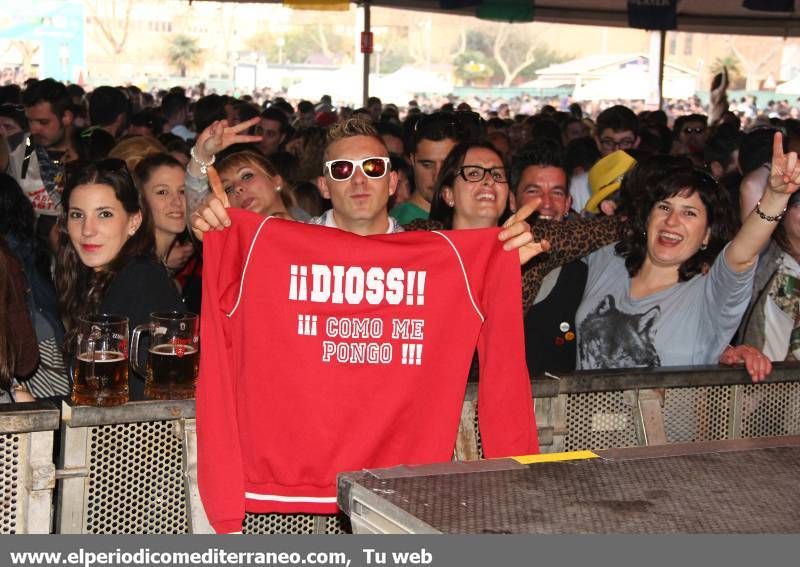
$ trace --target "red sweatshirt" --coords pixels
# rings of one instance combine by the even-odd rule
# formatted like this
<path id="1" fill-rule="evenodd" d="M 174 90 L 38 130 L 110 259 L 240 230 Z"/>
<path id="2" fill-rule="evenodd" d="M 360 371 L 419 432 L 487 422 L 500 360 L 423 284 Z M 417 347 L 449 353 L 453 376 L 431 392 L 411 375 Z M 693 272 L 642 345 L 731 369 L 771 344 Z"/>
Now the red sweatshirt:
<path id="1" fill-rule="evenodd" d="M 200 492 L 208 518 L 217 532 L 240 531 L 245 512 L 336 513 L 336 473 L 353 470 L 448 461 L 452 457 L 470 362 L 477 344 L 480 359 L 479 418 L 485 456 L 498 457 L 539 452 L 524 348 L 518 254 L 503 251 L 496 229 L 406 233 L 363 237 L 335 229 L 301 224 L 230 209 L 231 228 L 205 234 L 200 376 L 197 393 L 198 475 Z"/>

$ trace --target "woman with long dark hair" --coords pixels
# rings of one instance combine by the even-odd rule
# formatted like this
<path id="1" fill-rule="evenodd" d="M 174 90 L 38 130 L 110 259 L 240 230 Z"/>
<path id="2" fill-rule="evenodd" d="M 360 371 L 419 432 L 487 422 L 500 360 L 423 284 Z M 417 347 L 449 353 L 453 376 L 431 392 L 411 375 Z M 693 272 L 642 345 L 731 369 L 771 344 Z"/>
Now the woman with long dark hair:
<path id="1" fill-rule="evenodd" d="M 672 170 L 655 182 L 630 189 L 637 197 L 631 208 L 627 231 L 620 242 L 597 251 L 588 258 L 589 274 L 584 297 L 576 317 L 578 332 L 578 367 L 582 369 L 620 368 L 642 366 L 678 366 L 716 363 L 733 336 L 749 300 L 758 255 L 785 214 L 790 197 L 800 185 L 800 165 L 794 152 L 784 154 L 779 133 L 774 137 L 771 172 L 761 199 L 736 233 L 733 208 L 726 193 L 707 172 L 690 168 Z"/>
<path id="2" fill-rule="evenodd" d="M 26 380 L 25 386 L 36 399 L 69 395 L 70 383 L 62 355 L 64 331 L 59 312 L 58 301 L 51 274 L 51 259 L 48 242 L 36 237 L 34 211 L 30 200 L 23 192 L 16 180 L 9 175 L 0 173 L 0 233 L 10 251 L 23 269 L 26 289 L 30 290 L 25 296 L 30 317 L 36 332 L 40 362 L 34 374 Z"/>
<path id="3" fill-rule="evenodd" d="M 115 158 L 98 162 L 77 165 L 69 169 L 62 201 L 63 209 L 59 222 L 59 252 L 57 258 L 57 287 L 64 320 L 67 327 L 65 349 L 70 356 L 74 355 L 77 322 L 80 316 L 96 313 L 108 313 L 129 317 L 130 330 L 149 321 L 151 311 L 185 310 L 164 266 L 155 257 L 154 234 L 149 216 L 124 162 Z M 130 399 L 143 398 L 144 384 L 142 378 L 129 371 Z M 139 351 L 146 357 L 146 348 Z"/>
<path id="4" fill-rule="evenodd" d="M 36 338 L 28 313 L 24 295 L 25 291 L 25 278 L 21 268 L 17 263 L 4 241 L 0 236 L 0 403 L 30 401 L 34 400 L 29 393 L 17 382 L 17 378 L 27 377 L 35 371 L 39 359 Z"/>

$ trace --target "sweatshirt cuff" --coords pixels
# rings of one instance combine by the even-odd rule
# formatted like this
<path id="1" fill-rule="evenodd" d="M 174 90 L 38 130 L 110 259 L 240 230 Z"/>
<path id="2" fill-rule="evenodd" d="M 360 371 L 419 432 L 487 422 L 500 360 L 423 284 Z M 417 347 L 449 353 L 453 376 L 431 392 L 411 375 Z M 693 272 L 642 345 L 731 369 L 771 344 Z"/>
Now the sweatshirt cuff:
<path id="1" fill-rule="evenodd" d="M 216 522 L 210 522 L 213 528 L 217 534 L 223 534 L 242 533 L 242 526 L 243 518 L 236 520 L 227 520 Z"/>

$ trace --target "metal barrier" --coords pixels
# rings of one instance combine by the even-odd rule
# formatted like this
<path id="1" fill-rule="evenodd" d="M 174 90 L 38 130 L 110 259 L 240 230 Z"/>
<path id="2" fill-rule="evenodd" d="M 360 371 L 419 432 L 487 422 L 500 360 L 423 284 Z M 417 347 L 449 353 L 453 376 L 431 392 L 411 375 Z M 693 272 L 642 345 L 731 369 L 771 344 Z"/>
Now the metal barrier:
<path id="1" fill-rule="evenodd" d="M 211 533 L 199 496 L 196 472 L 197 443 L 193 400 L 136 402 L 113 408 L 74 407 L 64 403 L 59 424 L 59 410 L 45 404 L 10 405 L 0 409 L 0 433 L 3 443 L 2 498 L 2 533 L 45 533 L 52 531 L 53 487 L 58 478 L 58 496 L 55 503 L 56 533 Z M 779 363 L 764 384 L 752 384 L 744 369 L 711 367 L 590 372 L 534 380 L 532 384 L 542 452 L 551 452 L 724 439 L 800 434 L 800 363 Z M 347 533 L 347 518 L 298 514 L 247 514 L 243 528 L 244 533 Z M 481 454 L 477 409 L 477 383 L 468 386 L 454 456 L 456 460 L 477 459 Z M 61 436 L 57 459 L 58 471 L 52 461 L 54 436 L 59 427 Z"/>
<path id="2" fill-rule="evenodd" d="M 103 408 L 62 405 L 61 452 L 59 464 L 58 533 L 125 534 L 163 533 L 173 534 L 190 532 L 188 469 L 184 431 L 187 419 L 194 418 L 194 400 L 137 402 L 115 407 Z"/>
<path id="3" fill-rule="evenodd" d="M 541 452 L 553 452 L 614 448 L 631 446 L 800 434 L 800 363 L 776 363 L 772 374 L 763 383 L 753 384 L 744 369 L 718 366 L 586 372 L 537 379 L 532 382 Z M 456 459 L 467 460 L 482 457 L 477 410 L 477 384 L 468 384 L 456 450 Z"/>
<path id="4" fill-rule="evenodd" d="M 2 504 L 2 520 L 0 534 L 46 534 L 52 531 L 52 494 L 55 484 L 55 466 L 53 460 L 54 436 L 59 427 L 59 411 L 49 403 L 11 404 L 0 406 L 0 439 L 2 454 L 2 481 L 0 485 L 0 500 Z"/>

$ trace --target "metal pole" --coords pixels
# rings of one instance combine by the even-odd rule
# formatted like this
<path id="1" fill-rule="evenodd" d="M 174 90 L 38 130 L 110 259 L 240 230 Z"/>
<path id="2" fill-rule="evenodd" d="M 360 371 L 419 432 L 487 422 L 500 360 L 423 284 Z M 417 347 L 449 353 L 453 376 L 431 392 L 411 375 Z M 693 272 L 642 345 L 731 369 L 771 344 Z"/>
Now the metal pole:
<path id="1" fill-rule="evenodd" d="M 363 72 L 362 95 L 362 106 L 366 108 L 369 95 L 369 81 L 370 59 L 370 53 L 367 52 L 363 54 Z M 368 33 L 371 31 L 370 16 L 370 5 L 368 0 L 365 0 L 363 4 L 364 18 L 364 27 L 363 32 Z"/>
<path id="2" fill-rule="evenodd" d="M 659 58 L 658 81 L 658 98 L 659 110 L 663 110 L 664 106 L 663 88 L 664 74 L 665 47 L 666 39 L 666 31 L 661 29 L 659 37 Z"/>

